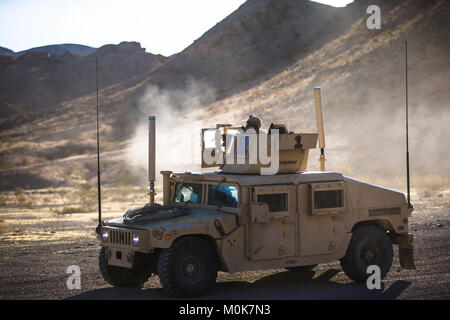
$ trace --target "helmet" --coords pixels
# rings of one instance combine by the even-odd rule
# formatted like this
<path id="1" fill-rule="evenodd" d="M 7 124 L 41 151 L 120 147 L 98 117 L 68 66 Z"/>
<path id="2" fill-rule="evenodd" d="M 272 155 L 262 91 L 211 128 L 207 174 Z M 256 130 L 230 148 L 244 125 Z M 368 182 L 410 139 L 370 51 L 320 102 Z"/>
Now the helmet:
<path id="1" fill-rule="evenodd" d="M 251 115 L 250 115 L 247 121 L 247 127 L 254 127 L 255 129 L 259 129 L 261 126 L 261 119 L 258 117 Z"/>

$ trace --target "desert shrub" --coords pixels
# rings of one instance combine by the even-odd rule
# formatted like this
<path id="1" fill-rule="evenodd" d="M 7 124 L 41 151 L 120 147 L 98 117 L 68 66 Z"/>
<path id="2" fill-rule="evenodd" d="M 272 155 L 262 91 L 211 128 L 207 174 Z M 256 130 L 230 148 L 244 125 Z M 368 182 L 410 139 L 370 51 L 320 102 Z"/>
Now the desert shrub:
<path id="1" fill-rule="evenodd" d="M 61 198 L 64 198 L 67 194 L 68 192 L 65 190 L 58 190 L 57 193 Z"/>
<path id="2" fill-rule="evenodd" d="M 15 193 L 14 191 L 16 197 L 18 197 L 24 194 L 24 189 L 20 187 L 16 187 L 15 189 Z"/>
<path id="3" fill-rule="evenodd" d="M 16 200 L 15 205 L 21 207 L 27 208 L 30 209 L 34 209 L 35 207 L 32 202 L 31 200 L 26 200 L 28 199 L 24 196 L 22 195 L 16 198 Z"/>
<path id="4" fill-rule="evenodd" d="M 20 196 L 16 196 L 16 205 L 23 206 L 24 206 L 27 200 L 26 199 L 24 195 L 18 195 Z"/>
<path id="5" fill-rule="evenodd" d="M 14 193 L 16 197 L 16 201 L 15 201 L 14 205 L 21 207 L 24 207 L 29 209 L 33 209 L 35 208 L 31 200 L 27 199 L 26 195 L 25 194 L 24 189 L 20 187 L 16 187 Z"/>
<path id="6" fill-rule="evenodd" d="M 24 189 L 23 189 L 20 187 L 16 187 L 14 193 L 16 198 L 15 205 L 18 206 L 23 207 L 27 201 L 26 197 L 25 196 Z"/>
<path id="7" fill-rule="evenodd" d="M 27 201 L 22 205 L 25 207 L 29 209 L 34 209 L 35 207 L 32 202 L 33 201 L 29 200 Z"/>
<path id="8" fill-rule="evenodd" d="M 5 196 L 4 195 L 0 195 L 0 206 L 7 206 L 7 201 Z"/>

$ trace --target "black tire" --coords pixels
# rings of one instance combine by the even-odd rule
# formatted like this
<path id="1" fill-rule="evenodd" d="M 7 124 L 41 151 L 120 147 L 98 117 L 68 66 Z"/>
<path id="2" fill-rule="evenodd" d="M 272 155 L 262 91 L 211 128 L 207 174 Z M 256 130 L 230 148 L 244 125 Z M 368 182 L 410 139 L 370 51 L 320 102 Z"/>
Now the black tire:
<path id="1" fill-rule="evenodd" d="M 341 266 L 345 274 L 351 279 L 357 282 L 365 282 L 370 275 L 367 272 L 367 267 L 371 265 L 379 265 L 382 279 L 386 276 L 392 266 L 393 256 L 393 248 L 391 240 L 385 231 L 378 227 L 373 225 L 365 225 L 355 229 L 346 254 L 340 261 Z"/>
<path id="2" fill-rule="evenodd" d="M 201 294 L 208 290 L 216 281 L 218 268 L 218 260 L 215 251 L 208 242 L 197 237 L 188 236 L 175 241 L 170 248 L 163 250 L 160 255 L 158 261 L 158 276 L 163 287 L 166 292 L 174 296 L 196 296 Z"/>
<path id="3" fill-rule="evenodd" d="M 310 271 L 316 267 L 318 265 L 316 264 L 312 265 L 301 266 L 291 267 L 286 267 L 285 269 L 291 272 L 306 272 Z"/>
<path id="4" fill-rule="evenodd" d="M 137 270 L 130 269 L 114 266 L 109 265 L 105 253 L 105 247 L 102 247 L 99 256 L 99 268 L 102 275 L 105 281 L 112 285 L 117 287 L 136 286 L 141 286 L 148 280 L 151 275 L 151 271 L 141 270 L 137 271 Z"/>

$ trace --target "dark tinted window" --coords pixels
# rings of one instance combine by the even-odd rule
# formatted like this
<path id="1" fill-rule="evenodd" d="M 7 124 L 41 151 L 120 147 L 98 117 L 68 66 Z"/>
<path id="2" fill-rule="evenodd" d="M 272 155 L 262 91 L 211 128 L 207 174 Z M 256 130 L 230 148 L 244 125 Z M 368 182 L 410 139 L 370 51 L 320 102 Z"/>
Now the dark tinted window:
<path id="1" fill-rule="evenodd" d="M 208 185 L 208 205 L 218 205 L 228 207 L 238 207 L 238 188 L 234 186 L 222 185 L 217 186 L 213 185 Z"/>
<path id="2" fill-rule="evenodd" d="M 333 208 L 342 207 L 342 190 L 327 190 L 325 191 L 315 191 L 314 194 L 314 209 Z"/>
<path id="3" fill-rule="evenodd" d="M 258 195 L 258 202 L 263 202 L 268 204 L 269 208 L 269 212 L 277 212 L 288 211 L 287 200 L 287 195 L 286 193 L 282 193 L 280 194 L 270 194 Z"/>
<path id="4" fill-rule="evenodd" d="M 191 203 L 201 204 L 202 202 L 202 185 L 200 184 L 184 183 L 177 183 L 176 185 L 175 196 L 175 202 L 185 202 L 189 201 Z"/>

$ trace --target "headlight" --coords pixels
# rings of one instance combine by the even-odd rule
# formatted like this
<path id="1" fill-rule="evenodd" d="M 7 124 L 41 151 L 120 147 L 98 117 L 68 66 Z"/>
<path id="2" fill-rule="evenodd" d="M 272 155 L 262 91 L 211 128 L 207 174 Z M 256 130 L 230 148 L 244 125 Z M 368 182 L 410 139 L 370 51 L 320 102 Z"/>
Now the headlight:
<path id="1" fill-rule="evenodd" d="M 137 233 L 133 233 L 132 236 L 132 241 L 134 246 L 138 246 L 139 244 L 139 234 Z"/>
<path id="2" fill-rule="evenodd" d="M 107 230 L 105 229 L 103 230 L 102 231 L 102 238 L 104 242 L 108 242 L 109 235 Z"/>

